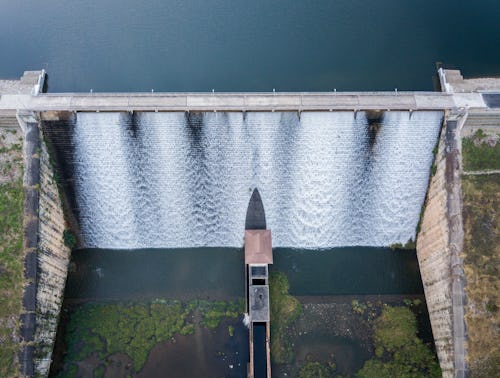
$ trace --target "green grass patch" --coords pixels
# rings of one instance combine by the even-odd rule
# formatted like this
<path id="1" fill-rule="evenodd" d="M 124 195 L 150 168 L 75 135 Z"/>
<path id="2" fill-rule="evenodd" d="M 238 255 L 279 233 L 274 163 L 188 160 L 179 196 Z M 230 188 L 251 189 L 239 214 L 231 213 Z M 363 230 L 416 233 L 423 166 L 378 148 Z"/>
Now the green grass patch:
<path id="1" fill-rule="evenodd" d="M 498 285 L 500 273 L 500 174 L 490 174 L 492 175 L 462 176 L 464 231 L 464 268 L 467 282 L 466 289 L 467 300 L 470 306 L 474 311 L 466 311 L 466 320 L 468 335 L 468 353 L 470 373 L 471 377 L 500 376 L 500 350 L 498 346 L 498 325 L 500 321 L 500 314 L 497 310 L 497 305 L 500 301 L 500 294 L 498 290 Z"/>
<path id="2" fill-rule="evenodd" d="M 357 376 L 361 378 L 420 377 L 441 377 L 441 372 L 437 360 L 433 352 L 417 336 L 417 323 L 416 318 L 412 311 L 406 307 L 394 307 L 388 306 L 383 309 L 382 313 L 374 322 L 374 332 L 375 352 L 376 356 L 366 362 L 362 369 L 358 372 Z"/>
<path id="3" fill-rule="evenodd" d="M 270 274 L 269 282 L 270 298 L 271 353 L 271 357 L 274 363 L 281 364 L 290 363 L 293 359 L 293 352 L 292 347 L 287 338 L 285 332 L 287 327 L 298 318 L 302 310 L 300 302 L 295 298 L 289 294 L 289 283 L 285 274 L 280 272 L 274 272 Z"/>
<path id="4" fill-rule="evenodd" d="M 75 235 L 73 234 L 71 230 L 67 229 L 66 228 L 63 232 L 63 241 L 65 245 L 66 246 L 72 250 L 75 248 L 77 243 Z"/>
<path id="5" fill-rule="evenodd" d="M 462 139 L 462 150 L 463 166 L 465 171 L 485 170 L 489 169 L 494 170 L 500 169 L 500 143 L 493 137 L 486 134 L 481 130 L 479 130 L 471 137 Z"/>
<path id="6" fill-rule="evenodd" d="M 23 214 L 23 189 L 21 180 L 0 185 L 0 346 L 0 377 L 17 377 L 17 354 L 20 346 L 12 340 L 12 334 L 17 333 L 18 321 L 21 308 L 21 301 L 23 286 L 22 236 Z"/>

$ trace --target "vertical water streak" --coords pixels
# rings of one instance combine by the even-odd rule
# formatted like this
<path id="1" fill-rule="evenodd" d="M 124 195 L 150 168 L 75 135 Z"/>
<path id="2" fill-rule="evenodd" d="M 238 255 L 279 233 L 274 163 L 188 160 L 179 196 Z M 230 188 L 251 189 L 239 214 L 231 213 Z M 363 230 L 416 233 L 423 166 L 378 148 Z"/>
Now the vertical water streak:
<path id="1" fill-rule="evenodd" d="M 352 112 L 336 112 L 334 113 L 302 113 L 300 128 L 300 132 L 297 138 L 296 169 L 292 190 L 292 196 L 294 211 L 288 228 L 292 238 L 283 243 L 288 246 L 301 245 L 313 245 L 320 248 L 333 244 L 337 245 L 349 239 L 350 214 L 347 213 L 349 190 L 353 189 L 348 186 L 349 168 L 356 154 L 354 146 L 355 122 Z"/>
<path id="2" fill-rule="evenodd" d="M 121 245 L 131 248 L 139 246 L 140 235 L 137 231 L 134 213 L 133 180 L 129 172 L 129 163 L 127 159 L 127 146 L 129 142 L 124 125 L 125 117 L 122 113 L 78 113 L 74 131 L 75 147 L 75 192 L 77 204 L 80 210 L 80 225 L 84 241 L 88 247 L 112 248 Z"/>
<path id="3" fill-rule="evenodd" d="M 273 240 L 275 244 L 279 244 L 289 239 L 290 233 L 283 224 L 287 218 L 286 215 L 290 208 L 289 164 L 293 159 L 293 142 L 287 138 L 287 133 L 294 134 L 297 127 L 296 116 L 285 113 L 263 113 L 248 113 L 246 120 L 246 125 L 249 137 L 249 143 L 252 153 L 252 172 L 250 184 L 252 188 L 258 188 L 264 203 L 267 226 L 273 230 Z M 242 207 L 246 208 L 249 199 Z M 292 143 L 286 144 L 287 140 Z"/>
<path id="4" fill-rule="evenodd" d="M 191 241 L 192 223 L 185 210 L 190 202 L 189 193 L 190 188 L 187 179 L 188 166 L 186 162 L 188 141 L 186 133 L 185 116 L 183 112 L 161 113 L 144 112 L 138 113 L 136 118 L 137 128 L 137 135 L 136 142 L 138 155 L 131 160 L 129 164 L 137 166 L 136 173 L 138 180 L 136 185 L 137 197 L 137 208 L 139 212 L 141 226 L 144 231 L 141 235 L 142 245 L 154 247 L 162 247 L 166 245 L 186 244 L 190 245 Z"/>
<path id="5" fill-rule="evenodd" d="M 441 123 L 442 113 L 438 112 L 422 112 L 413 112 L 410 120 L 409 112 L 385 112 L 380 134 L 380 141 L 377 145 L 376 150 L 377 157 L 374 169 L 374 183 L 376 208 L 374 216 L 377 221 L 373 225 L 371 239 L 376 245 L 387 245 L 396 241 L 404 243 L 411 238 L 415 241 L 415 232 L 428 183 L 430 168 L 433 157 L 432 150 L 437 139 Z"/>

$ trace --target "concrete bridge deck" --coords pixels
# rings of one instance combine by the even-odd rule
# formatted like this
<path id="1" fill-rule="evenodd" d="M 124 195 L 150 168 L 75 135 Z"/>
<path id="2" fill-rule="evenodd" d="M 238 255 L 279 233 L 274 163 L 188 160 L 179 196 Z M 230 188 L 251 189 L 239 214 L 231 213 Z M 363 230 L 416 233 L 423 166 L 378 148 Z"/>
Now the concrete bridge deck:
<path id="1" fill-rule="evenodd" d="M 71 93 L 30 95 L 26 94 L 3 94 L 0 98 L 0 112 L 20 110 L 40 112 L 49 111 L 188 111 L 202 112 L 223 111 L 324 111 L 347 110 L 351 111 L 364 110 L 439 110 L 459 108 L 488 108 L 481 93 L 406 92 L 307 92 L 281 93 L 270 92 L 265 93 Z"/>
<path id="2" fill-rule="evenodd" d="M 440 92 L 339 92 L 280 92 L 188 93 L 74 93 L 42 93 L 46 75 L 44 70 L 26 72 L 20 80 L 0 80 L 0 116 L 15 116 L 16 112 L 43 112 L 62 111 L 79 112 L 88 111 L 92 112 L 107 111 L 192 111 L 197 112 L 230 111 L 324 111 L 345 110 L 349 111 L 368 110 L 441 110 L 462 108 L 476 110 L 487 110 L 500 102 L 498 91 L 491 95 L 491 88 L 497 88 L 499 80 L 489 79 L 464 80 L 458 72 L 439 69 L 440 85 L 447 90 Z M 453 91 L 453 85 L 460 86 L 461 91 Z M 486 88 L 488 93 L 482 92 Z"/>

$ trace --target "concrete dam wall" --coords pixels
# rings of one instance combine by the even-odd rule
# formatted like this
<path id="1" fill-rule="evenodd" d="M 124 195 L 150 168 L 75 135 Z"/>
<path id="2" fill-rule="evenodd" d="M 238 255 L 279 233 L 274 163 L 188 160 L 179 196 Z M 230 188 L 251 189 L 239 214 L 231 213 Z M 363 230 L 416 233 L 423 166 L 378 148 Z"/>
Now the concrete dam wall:
<path id="1" fill-rule="evenodd" d="M 37 310 L 37 326 L 35 336 L 35 341 L 38 346 L 38 354 L 35 358 L 35 370 L 43 375 L 47 374 L 50 366 L 51 358 L 62 301 L 71 251 L 63 242 L 63 233 L 66 227 L 62 204 L 46 144 L 42 138 L 40 150 L 40 189 L 39 222 L 38 267 Z"/>
<path id="2" fill-rule="evenodd" d="M 49 154 L 41 131 L 36 123 L 22 123 L 25 134 L 25 175 L 24 179 L 25 201 L 24 245 L 25 255 L 25 276 L 28 284 L 24 292 L 23 305 L 24 311 L 21 315 L 21 335 L 24 342 L 20 356 L 21 375 L 30 377 L 35 375 L 48 376 L 65 285 L 71 249 L 64 245 L 63 235 L 66 225 L 61 202 Z"/>
<path id="3" fill-rule="evenodd" d="M 303 112 L 300 118 L 296 112 L 222 113 L 96 113 L 77 113 L 65 121 L 45 121 L 43 127 L 56 152 L 66 190 L 72 198 L 71 206 L 77 215 L 85 247 L 128 248 L 219 246 L 241 246 L 241 235 L 250 188 L 258 187 L 269 202 L 266 211 L 269 227 L 273 229 L 275 246 L 303 248 L 323 248 L 360 245 L 383 246 L 415 239 L 415 230 L 426 191 L 433 147 L 441 124 L 442 112 L 431 111 L 401 112 L 377 112 L 377 119 L 364 112 Z"/>
<path id="4" fill-rule="evenodd" d="M 460 162 L 459 143 L 460 139 L 458 123 L 462 122 L 462 118 L 448 117 L 446 125 L 442 131 L 435 160 L 435 173 L 430 182 L 425 209 L 417 242 L 417 253 L 435 344 L 441 367 L 444 377 L 466 377 L 466 343 L 464 319 L 464 308 L 465 302 L 463 264 L 460 255 L 462 248 L 463 236 L 461 215 L 460 188 Z"/>

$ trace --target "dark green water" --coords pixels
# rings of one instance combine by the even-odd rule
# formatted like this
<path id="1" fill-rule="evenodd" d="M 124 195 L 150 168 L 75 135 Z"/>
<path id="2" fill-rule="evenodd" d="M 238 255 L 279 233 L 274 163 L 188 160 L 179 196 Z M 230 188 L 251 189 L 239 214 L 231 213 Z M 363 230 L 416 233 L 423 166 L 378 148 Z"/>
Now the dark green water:
<path id="1" fill-rule="evenodd" d="M 66 292 L 66 299 L 143 299 L 166 298 L 189 299 L 195 298 L 212 299 L 223 299 L 244 296 L 244 257 L 242 249 L 232 248 L 193 248 L 195 249 L 145 250 L 80 250 L 73 253 L 73 260 L 75 268 L 69 275 Z M 290 294 L 298 296 L 329 295 L 400 294 L 419 294 L 423 292 L 415 251 L 394 251 L 384 248 L 351 247 L 317 251 L 279 248 L 274 249 L 274 264 L 270 269 L 285 272 L 290 282 Z"/>
<path id="2" fill-rule="evenodd" d="M 332 1 L 254 0 L 156 0 L 141 2 L 132 0 L 80 1 L 47 0 L 43 1 L 2 1 L 0 15 L 0 77 L 18 77 L 24 70 L 46 68 L 50 74 L 49 91 L 151 91 L 191 91 L 208 90 L 225 91 L 248 90 L 355 90 L 393 89 L 430 90 L 437 60 L 458 67 L 467 75 L 500 75 L 500 50 L 497 45 L 500 38 L 500 3 L 496 0 L 459 1 L 341 0 Z"/>

